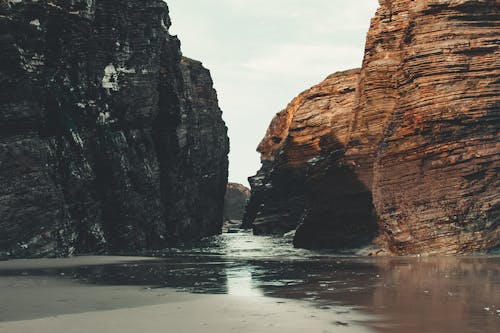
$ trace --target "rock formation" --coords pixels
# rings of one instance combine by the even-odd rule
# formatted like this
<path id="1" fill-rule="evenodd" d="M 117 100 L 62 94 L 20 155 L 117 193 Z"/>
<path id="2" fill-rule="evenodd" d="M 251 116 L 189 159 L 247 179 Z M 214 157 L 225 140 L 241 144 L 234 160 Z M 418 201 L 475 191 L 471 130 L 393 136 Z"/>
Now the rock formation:
<path id="1" fill-rule="evenodd" d="M 333 154 L 342 154 L 347 139 L 349 120 L 351 116 L 359 70 L 351 70 L 331 75 L 321 83 L 302 93 L 289 104 L 287 108 L 276 115 L 258 149 L 262 157 L 262 168 L 256 176 L 250 178 L 252 189 L 252 195 L 245 214 L 244 225 L 248 227 L 253 225 L 255 234 L 284 233 L 296 228 L 305 211 L 308 191 L 306 182 L 308 170 L 323 159 Z"/>
<path id="2" fill-rule="evenodd" d="M 398 98 L 387 122 L 383 140 L 380 144 L 374 168 L 374 202 L 379 216 L 381 229 L 380 244 L 394 253 L 412 254 L 421 253 L 465 253 L 492 248 L 500 244 L 500 81 L 500 1 L 456 0 L 452 1 L 401 1 L 401 13 L 393 18 L 393 23 L 402 27 L 404 34 L 399 45 L 382 47 L 393 53 L 395 49 L 402 50 L 395 59 L 399 64 L 395 79 L 397 83 L 396 89 L 388 86 Z M 390 10 L 383 5 L 378 15 L 383 23 Z M 402 35 L 394 31 L 395 36 Z"/>
<path id="3" fill-rule="evenodd" d="M 242 184 L 234 183 L 229 183 L 227 186 L 224 202 L 224 214 L 223 212 L 224 221 L 233 220 L 237 220 L 241 221 L 244 213 L 247 202 L 250 197 L 250 190 Z"/>
<path id="4" fill-rule="evenodd" d="M 0 12 L 0 189 L 0 251 L 15 256 L 39 256 L 108 251 L 123 251 L 132 252 L 164 246 L 167 242 L 195 238 L 220 232 L 224 194 L 227 181 L 228 139 L 209 72 L 200 63 L 181 56 L 179 41 L 168 33 L 170 22 L 167 5 L 161 0 L 28 1 L 3 1 Z"/>
<path id="5" fill-rule="evenodd" d="M 317 158 L 301 164 L 300 179 L 285 177 L 279 180 L 274 174 L 290 168 L 297 170 L 294 162 L 311 158 L 310 148 L 319 140 L 313 136 L 304 136 L 305 145 L 288 147 L 288 143 L 310 126 L 306 117 L 300 123 L 292 125 L 295 113 L 301 115 L 301 108 L 282 113 L 274 119 L 259 150 L 262 154 L 263 168 L 251 179 L 252 195 L 247 211 L 246 225 L 252 225 L 261 234 L 260 221 L 270 221 L 265 233 L 276 227 L 290 230 L 298 226 L 293 243 L 301 247 L 354 248 L 372 242 L 391 254 L 469 253 L 491 249 L 500 245 L 500 206 L 499 185 L 500 153 L 499 126 L 500 104 L 499 19 L 500 5 L 498 1 L 478 0 L 381 0 L 367 37 L 365 56 L 353 97 L 344 114 L 347 131 L 331 128 L 330 137 L 336 137 L 338 144 L 317 154 Z M 300 197 L 287 190 L 291 183 L 299 187 Z M 313 118 L 326 113 L 321 106 L 311 112 Z M 316 103 L 328 103 L 329 96 L 327 91 Z M 339 112 L 336 105 L 331 105 L 328 114 Z M 278 200 L 266 193 L 281 193 Z M 289 219 L 292 206 L 298 210 Z M 288 154 L 295 156 L 287 161 Z"/>

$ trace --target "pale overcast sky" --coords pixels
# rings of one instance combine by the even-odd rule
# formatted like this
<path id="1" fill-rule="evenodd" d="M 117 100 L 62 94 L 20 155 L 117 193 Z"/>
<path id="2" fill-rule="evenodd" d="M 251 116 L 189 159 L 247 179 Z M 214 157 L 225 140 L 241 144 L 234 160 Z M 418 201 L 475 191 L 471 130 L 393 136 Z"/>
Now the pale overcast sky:
<path id="1" fill-rule="evenodd" d="M 180 37 L 183 55 L 201 61 L 211 72 L 231 141 L 229 180 L 247 185 L 247 177 L 253 175 L 260 167 L 260 159 L 255 150 L 274 114 L 280 111 L 299 93 L 322 80 L 331 73 L 361 66 L 365 40 L 371 19 L 378 5 L 378 0 L 167 0 L 172 21 L 171 33 Z"/>

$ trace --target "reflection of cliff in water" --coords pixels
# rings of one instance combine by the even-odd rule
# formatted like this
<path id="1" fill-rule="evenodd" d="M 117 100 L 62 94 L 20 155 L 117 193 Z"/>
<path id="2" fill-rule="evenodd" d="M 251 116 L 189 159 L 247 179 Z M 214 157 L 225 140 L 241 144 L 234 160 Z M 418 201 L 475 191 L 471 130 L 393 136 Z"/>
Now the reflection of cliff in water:
<path id="1" fill-rule="evenodd" d="M 262 263 L 261 272 L 267 272 L 256 277 L 260 282 L 260 287 L 269 295 L 297 299 L 309 299 L 322 306 L 345 305 L 373 314 L 378 319 L 369 324 L 383 332 L 496 332 L 500 326 L 500 257 L 431 257 L 427 258 L 352 258 L 326 259 L 291 263 L 273 271 L 271 262 Z M 275 286 L 279 276 L 285 276 L 294 284 Z"/>
<path id="2" fill-rule="evenodd" d="M 384 332 L 398 332 L 402 329 L 409 333 L 414 331 L 425 332 L 437 331 L 456 332 L 496 332 L 500 327 L 500 258 L 471 258 L 443 257 L 445 258 L 403 259 L 385 259 L 377 260 L 376 264 L 381 270 L 381 276 L 384 282 L 373 288 L 373 301 L 369 306 L 375 314 L 382 315 L 386 313 L 404 323 Z"/>

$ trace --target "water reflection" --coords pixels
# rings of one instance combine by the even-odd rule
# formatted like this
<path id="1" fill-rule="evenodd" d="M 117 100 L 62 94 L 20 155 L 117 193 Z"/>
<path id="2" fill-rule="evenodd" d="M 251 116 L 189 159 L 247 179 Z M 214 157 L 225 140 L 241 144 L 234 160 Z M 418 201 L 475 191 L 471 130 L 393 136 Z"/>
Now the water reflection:
<path id="1" fill-rule="evenodd" d="M 266 295 L 283 298 L 307 300 L 321 308 L 337 312 L 361 311 L 370 315 L 371 321 L 363 323 L 380 332 L 476 332 L 495 333 L 500 331 L 500 257 L 381 258 L 366 258 L 343 256 L 293 249 L 286 240 L 267 237 L 253 237 L 248 233 L 218 236 L 195 244 L 186 244 L 178 248 L 166 250 L 159 254 L 163 256 L 163 260 L 122 264 L 66 268 L 27 270 L 9 270 L 0 268 L 0 276 L 35 275 L 62 275 L 88 283 L 112 285 L 142 285 L 155 288 L 169 287 L 196 293 L 227 293 L 240 296 L 259 296 Z"/>
<path id="2" fill-rule="evenodd" d="M 498 332 L 500 327 L 500 259 L 491 257 L 463 258 L 443 257 L 445 258 L 395 258 L 353 259 L 320 260 L 313 262 L 294 263 L 270 274 L 266 273 L 258 277 L 264 282 L 260 285 L 271 295 L 289 298 L 309 299 L 321 306 L 340 304 L 353 307 L 374 315 L 377 319 L 370 322 L 370 326 L 382 332 Z M 282 274 L 299 282 L 295 285 L 273 286 L 277 277 Z M 263 272 L 270 272 L 271 263 L 263 263 Z"/>
<path id="3" fill-rule="evenodd" d="M 392 317 L 385 321 L 385 326 L 392 325 L 385 332 L 417 331 L 424 332 L 500 332 L 500 258 L 468 258 L 446 257 L 444 258 L 401 259 L 378 259 L 376 264 L 380 271 L 381 278 L 373 289 L 372 300 L 365 305 L 373 312 L 380 315 L 388 314 Z M 391 318 L 397 318 L 399 323 L 392 322 Z"/>
<path id="4" fill-rule="evenodd" d="M 245 267 L 231 267 L 226 269 L 227 285 L 227 293 L 231 295 L 240 296 L 263 296 L 263 292 L 256 286 L 255 281 L 252 275 L 252 269 Z"/>

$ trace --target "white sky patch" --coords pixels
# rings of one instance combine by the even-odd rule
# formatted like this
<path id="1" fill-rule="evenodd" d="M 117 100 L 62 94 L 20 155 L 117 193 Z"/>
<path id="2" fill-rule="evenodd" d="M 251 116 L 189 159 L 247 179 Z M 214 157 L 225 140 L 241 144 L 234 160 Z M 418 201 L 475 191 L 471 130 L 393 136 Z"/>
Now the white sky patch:
<path id="1" fill-rule="evenodd" d="M 221 0 L 221 2 L 238 11 L 244 12 L 250 15 L 255 15 L 263 17 L 279 17 L 277 18 L 290 17 L 294 18 L 298 17 L 302 17 L 307 13 L 313 13 L 329 4 L 327 0 L 312 0 L 307 3 L 303 0 L 225 0 Z M 355 0 L 361 2 L 368 0 Z"/>
<path id="2" fill-rule="evenodd" d="M 279 75 L 289 77 L 295 77 L 308 76 L 313 73 L 326 76 L 336 70 L 340 70 L 354 68 L 361 64 L 363 49 L 359 47 L 347 46 L 343 46 L 337 47 L 333 45 L 284 44 L 270 48 L 265 54 L 259 55 L 247 62 L 244 67 L 253 71 L 263 73 L 267 75 Z M 335 63 L 330 59 L 335 59 Z"/>
<path id="3" fill-rule="evenodd" d="M 275 113 L 284 108 L 296 95 L 327 77 L 331 73 L 361 66 L 366 35 L 369 29 L 370 21 L 378 6 L 378 0 L 309 0 L 167 0 L 172 21 L 171 33 L 178 35 L 181 41 L 183 54 L 203 62 L 204 66 L 210 69 L 229 131 L 231 145 L 229 179 L 247 185 L 246 178 L 254 174 L 260 167 L 259 155 L 255 151 Z"/>

